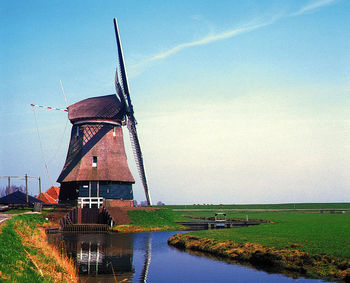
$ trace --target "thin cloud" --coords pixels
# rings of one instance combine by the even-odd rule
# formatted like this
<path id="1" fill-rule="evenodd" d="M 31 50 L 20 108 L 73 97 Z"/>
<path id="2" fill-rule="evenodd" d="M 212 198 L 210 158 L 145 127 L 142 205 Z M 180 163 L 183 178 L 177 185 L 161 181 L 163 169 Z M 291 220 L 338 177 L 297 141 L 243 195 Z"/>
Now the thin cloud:
<path id="1" fill-rule="evenodd" d="M 296 12 L 290 15 L 280 14 L 267 21 L 261 23 L 248 25 L 240 27 L 221 33 L 209 35 L 201 39 L 193 41 L 180 44 L 165 51 L 158 54 L 152 56 L 146 59 L 135 65 L 131 66 L 132 70 L 132 76 L 136 76 L 144 71 L 148 64 L 152 63 L 152 62 L 164 59 L 179 52 L 184 49 L 196 46 L 206 45 L 216 41 L 221 40 L 227 39 L 245 33 L 253 31 L 272 24 L 281 19 L 290 16 L 298 16 L 307 13 L 311 12 L 316 9 L 320 8 L 324 6 L 329 5 L 339 0 L 318 0 L 302 7 Z"/>
<path id="2" fill-rule="evenodd" d="M 239 28 L 232 30 L 219 34 L 214 35 L 210 35 L 202 39 L 195 41 L 181 44 L 170 49 L 162 53 L 156 55 L 148 59 L 149 62 L 156 60 L 165 58 L 178 52 L 183 49 L 196 46 L 208 44 L 213 42 L 216 41 L 233 37 L 239 34 L 255 30 L 262 27 L 268 25 L 266 24 L 261 24 L 252 26 L 249 27 Z"/>
<path id="3" fill-rule="evenodd" d="M 298 16 L 307 13 L 309 13 L 316 9 L 320 8 L 324 6 L 329 5 L 338 0 L 320 0 L 309 4 L 302 7 L 296 12 L 290 15 L 293 16 Z"/>
<path id="4" fill-rule="evenodd" d="M 145 60 L 138 64 L 134 65 L 134 67 L 142 67 L 152 62 L 163 59 L 175 54 L 184 49 L 196 46 L 205 45 L 216 41 L 230 38 L 238 35 L 244 33 L 250 32 L 271 24 L 275 22 L 275 20 L 270 20 L 270 21 L 262 23 L 250 25 L 243 27 L 236 28 L 222 33 L 217 34 L 209 35 L 201 39 L 194 41 L 180 44 L 168 50 L 161 53 L 155 55 Z"/>

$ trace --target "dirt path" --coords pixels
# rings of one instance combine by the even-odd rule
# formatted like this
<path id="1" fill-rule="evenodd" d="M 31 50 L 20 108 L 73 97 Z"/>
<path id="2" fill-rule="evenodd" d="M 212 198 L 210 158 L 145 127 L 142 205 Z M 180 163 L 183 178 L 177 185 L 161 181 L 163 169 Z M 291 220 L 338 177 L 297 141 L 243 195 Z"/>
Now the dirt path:
<path id="1" fill-rule="evenodd" d="M 1 226 L 4 222 L 5 221 L 8 219 L 12 218 L 13 215 L 5 214 L 0 214 L 0 224 Z"/>

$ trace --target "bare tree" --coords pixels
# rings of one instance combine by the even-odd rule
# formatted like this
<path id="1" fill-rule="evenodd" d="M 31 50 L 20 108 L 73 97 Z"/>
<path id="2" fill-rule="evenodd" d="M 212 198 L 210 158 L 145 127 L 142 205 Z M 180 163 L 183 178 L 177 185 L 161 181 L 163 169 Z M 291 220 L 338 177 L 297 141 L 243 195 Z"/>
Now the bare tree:
<path id="1" fill-rule="evenodd" d="M 25 186 L 21 185 L 19 186 L 15 185 L 11 185 L 10 188 L 8 186 L 2 187 L 0 189 L 0 197 L 2 197 L 10 194 L 14 192 L 19 191 L 25 193 L 26 191 Z"/>

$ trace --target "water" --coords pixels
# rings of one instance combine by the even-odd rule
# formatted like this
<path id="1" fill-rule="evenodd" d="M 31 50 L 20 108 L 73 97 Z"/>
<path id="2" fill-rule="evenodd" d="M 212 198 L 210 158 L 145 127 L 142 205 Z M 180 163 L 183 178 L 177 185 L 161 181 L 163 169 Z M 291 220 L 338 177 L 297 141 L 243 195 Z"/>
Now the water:
<path id="1" fill-rule="evenodd" d="M 106 234 L 73 234 L 49 235 L 49 242 L 55 243 L 60 246 L 64 245 L 69 256 L 73 258 L 77 264 L 79 271 L 79 277 L 82 282 L 128 282 L 240 282 L 295 282 L 296 280 L 281 274 L 270 274 L 264 271 L 260 271 L 250 267 L 239 265 L 208 257 L 181 251 L 167 245 L 167 239 L 176 232 L 163 231 L 163 232 L 124 234 L 120 233 Z M 299 278 L 297 282 L 322 282 L 324 281 Z"/>

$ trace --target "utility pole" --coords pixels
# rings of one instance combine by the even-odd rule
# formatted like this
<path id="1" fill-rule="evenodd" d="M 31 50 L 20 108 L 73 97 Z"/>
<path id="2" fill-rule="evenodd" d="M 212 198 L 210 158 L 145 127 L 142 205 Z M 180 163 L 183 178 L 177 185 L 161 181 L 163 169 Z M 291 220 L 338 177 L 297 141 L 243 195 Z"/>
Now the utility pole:
<path id="1" fill-rule="evenodd" d="M 41 179 L 39 176 L 38 180 L 39 184 L 39 194 L 41 194 Z"/>
<path id="2" fill-rule="evenodd" d="M 29 175 L 25 174 L 25 180 L 26 194 L 26 200 L 27 206 L 29 202 L 28 195 L 28 176 Z"/>

